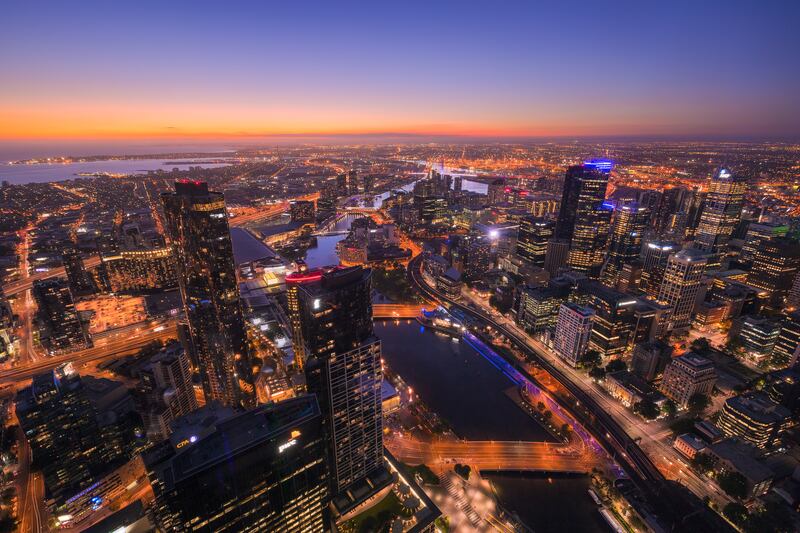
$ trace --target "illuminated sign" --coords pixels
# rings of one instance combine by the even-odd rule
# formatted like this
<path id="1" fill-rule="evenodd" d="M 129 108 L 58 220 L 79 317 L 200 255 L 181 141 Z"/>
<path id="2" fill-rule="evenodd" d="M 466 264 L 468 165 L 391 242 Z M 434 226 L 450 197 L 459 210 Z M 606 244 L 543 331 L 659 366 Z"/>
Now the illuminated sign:
<path id="1" fill-rule="evenodd" d="M 731 175 L 729 171 L 725 169 L 720 169 L 718 176 L 720 178 L 727 178 L 731 177 Z"/>
<path id="2" fill-rule="evenodd" d="M 283 453 L 285 450 L 294 446 L 297 444 L 297 440 L 294 438 L 284 443 L 279 445 L 278 450 L 279 453 Z"/>
<path id="3" fill-rule="evenodd" d="M 313 309 L 317 310 L 320 309 L 321 304 L 321 300 L 318 298 L 313 301 Z"/>

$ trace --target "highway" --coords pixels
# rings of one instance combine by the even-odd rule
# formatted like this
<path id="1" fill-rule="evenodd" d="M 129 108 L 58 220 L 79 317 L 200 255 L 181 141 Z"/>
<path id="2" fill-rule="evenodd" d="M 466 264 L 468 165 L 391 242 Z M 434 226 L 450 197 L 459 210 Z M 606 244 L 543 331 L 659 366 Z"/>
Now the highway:
<path id="1" fill-rule="evenodd" d="M 410 262 L 407 270 L 409 282 L 424 295 L 434 301 L 444 302 L 489 325 L 502 334 L 527 356 L 535 361 L 589 411 L 591 417 L 581 422 L 614 457 L 631 479 L 647 498 L 653 509 L 657 510 L 660 516 L 679 526 L 685 518 L 704 510 L 694 502 L 687 499 L 685 494 L 670 485 L 658 469 L 639 446 L 624 430 L 621 425 L 580 386 L 567 377 L 561 370 L 550 363 L 547 358 L 531 345 L 528 338 L 514 332 L 479 309 L 472 308 L 448 298 L 428 285 L 423 279 L 420 271 L 421 263 L 421 256 L 417 256 Z M 509 361 L 524 375 L 534 381 L 526 369 L 520 366 L 517 361 Z"/>
<path id="2" fill-rule="evenodd" d="M 102 339 L 93 347 L 50 357 L 0 372 L 0 384 L 17 383 L 28 380 L 37 374 L 45 372 L 65 363 L 71 363 L 80 364 L 121 357 L 135 353 L 148 344 L 157 340 L 163 341 L 172 338 L 177 338 L 176 324 L 172 323 L 157 331 L 151 330 L 136 336 L 110 337 L 106 339 Z"/>

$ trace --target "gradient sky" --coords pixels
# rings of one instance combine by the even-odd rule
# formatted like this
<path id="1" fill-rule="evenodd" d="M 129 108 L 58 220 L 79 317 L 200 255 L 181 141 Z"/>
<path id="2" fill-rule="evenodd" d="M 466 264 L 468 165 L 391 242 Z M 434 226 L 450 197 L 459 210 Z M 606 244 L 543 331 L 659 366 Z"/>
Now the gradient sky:
<path id="1" fill-rule="evenodd" d="M 394 133 L 524 136 L 654 135 L 800 137 L 800 3 L 794 0 L 621 2 L 583 1 L 325 2 L 285 1 L 43 2 L 3 1 L 0 29 L 0 139 L 177 138 L 236 138 L 275 134 Z"/>

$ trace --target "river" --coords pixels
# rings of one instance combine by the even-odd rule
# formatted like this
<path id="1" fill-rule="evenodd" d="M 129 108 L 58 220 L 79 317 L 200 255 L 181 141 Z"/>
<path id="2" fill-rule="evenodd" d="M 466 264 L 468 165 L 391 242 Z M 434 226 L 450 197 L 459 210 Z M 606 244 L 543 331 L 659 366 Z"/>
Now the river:
<path id="1" fill-rule="evenodd" d="M 449 337 L 421 327 L 416 323 L 381 321 L 375 323 L 375 330 L 383 344 L 383 357 L 391 370 L 399 374 L 419 395 L 423 402 L 446 420 L 458 435 L 468 439 L 485 440 L 552 440 L 549 434 L 506 396 L 505 391 L 515 385 L 465 341 L 455 342 Z M 600 532 L 608 531 L 594 503 L 588 495 L 589 479 L 583 476 L 549 476 L 504 473 L 488 475 L 504 507 L 518 514 L 521 520 L 538 533 L 571 531 Z"/>

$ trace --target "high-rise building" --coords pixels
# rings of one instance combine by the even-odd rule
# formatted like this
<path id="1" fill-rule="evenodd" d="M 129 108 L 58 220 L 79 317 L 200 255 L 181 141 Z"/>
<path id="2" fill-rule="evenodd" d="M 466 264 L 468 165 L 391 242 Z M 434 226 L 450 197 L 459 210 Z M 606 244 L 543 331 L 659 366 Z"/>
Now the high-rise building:
<path id="1" fill-rule="evenodd" d="M 687 249 L 671 255 L 669 257 L 660 288 L 658 300 L 672 306 L 671 324 L 673 329 L 684 329 L 690 327 L 691 319 L 707 261 L 707 255 L 697 250 Z"/>
<path id="2" fill-rule="evenodd" d="M 83 260 L 79 251 L 73 248 L 63 250 L 62 260 L 67 278 L 72 294 L 76 296 L 88 294 L 94 291 L 89 274 L 85 269 Z"/>
<path id="3" fill-rule="evenodd" d="M 299 368 L 303 369 L 306 359 L 306 348 L 303 338 L 302 319 L 299 298 L 299 289 L 302 284 L 319 282 L 321 280 L 323 271 L 320 269 L 309 269 L 303 260 L 296 261 L 296 271 L 287 275 L 285 279 L 286 283 L 288 315 L 292 334 L 293 348 L 295 363 Z"/>
<path id="4" fill-rule="evenodd" d="M 207 401 L 216 401 L 229 406 L 249 407 L 255 405 L 254 379 L 259 370 L 252 363 L 247 342 L 225 203 L 222 193 L 209 191 L 207 183 L 180 179 L 175 185 L 175 192 L 162 194 L 167 229 L 177 258 L 180 288 L 194 353 L 195 364 L 199 368 Z"/>
<path id="5" fill-rule="evenodd" d="M 594 313 L 591 309 L 571 303 L 563 303 L 559 309 L 553 344 L 555 352 L 566 362 L 572 366 L 576 366 L 586 352 L 592 328 Z"/>
<path id="6" fill-rule="evenodd" d="M 652 381 L 664 370 L 671 359 L 672 347 L 660 341 L 653 341 L 638 344 L 634 347 L 632 356 L 631 367 L 631 371 L 639 375 L 647 381 Z"/>
<path id="7" fill-rule="evenodd" d="M 794 278 L 791 289 L 789 291 L 786 301 L 786 308 L 792 311 L 795 310 L 800 309 L 800 271 L 798 271 Z"/>
<path id="8" fill-rule="evenodd" d="M 750 222 L 745 235 L 740 257 L 743 262 L 752 262 L 754 258 L 756 251 L 761 248 L 762 244 L 776 237 L 786 237 L 789 228 L 788 225 L 782 224 L 763 222 L 765 223 Z"/>
<path id="9" fill-rule="evenodd" d="M 67 497 L 92 484 L 94 474 L 103 463 L 104 444 L 97 421 L 96 415 L 79 375 L 73 371 L 70 364 L 34 377 L 31 386 L 20 391 L 16 399 L 16 413 L 31 448 L 32 454 L 43 473 L 47 495 L 60 505 Z"/>
<path id="10" fill-rule="evenodd" d="M 697 354 L 691 352 L 673 359 L 667 366 L 662 377 L 661 388 L 662 392 L 676 403 L 679 407 L 685 407 L 692 396 L 696 394 L 709 395 L 713 389 L 717 377 L 713 362 Z"/>
<path id="11" fill-rule="evenodd" d="M 601 277 L 603 283 L 610 287 L 615 287 L 620 278 L 620 274 L 624 266 L 638 261 L 642 246 L 642 237 L 648 226 L 650 215 L 650 211 L 636 203 L 630 203 L 619 207 L 615 212 L 608 252 Z"/>
<path id="12" fill-rule="evenodd" d="M 547 242 L 544 268 L 549 274 L 551 278 L 557 277 L 562 269 L 566 266 L 569 255 L 569 240 L 554 239 Z"/>
<path id="13" fill-rule="evenodd" d="M 554 224 L 543 219 L 530 216 L 526 216 L 521 219 L 517 237 L 516 254 L 530 266 L 544 267 L 547 250 L 547 244 L 552 238 L 554 230 Z"/>
<path id="14" fill-rule="evenodd" d="M 316 400 L 311 394 L 274 404 L 265 405 L 231 416 L 208 414 L 201 409 L 202 419 L 191 415 L 174 423 L 172 435 L 145 455 L 145 463 L 155 497 L 153 508 L 156 523 L 160 531 L 266 531 L 317 532 L 327 531 L 326 505 L 328 492 L 322 417 Z"/>
<path id="15" fill-rule="evenodd" d="M 737 319 L 740 323 L 738 328 L 730 328 L 738 331 L 738 337 L 745 352 L 750 359 L 757 363 L 765 359 L 772 354 L 774 347 L 779 335 L 781 327 L 779 323 L 766 317 L 756 316 L 747 316 L 741 319 Z"/>
<path id="16" fill-rule="evenodd" d="M 376 486 L 378 479 L 386 476 L 383 449 L 381 390 L 382 377 L 380 340 L 374 335 L 372 320 L 371 287 L 371 270 L 358 266 L 347 268 L 335 268 L 322 273 L 318 282 L 298 284 L 298 295 L 303 340 L 307 357 L 305 371 L 308 391 L 317 395 L 323 415 L 329 454 L 329 468 L 331 476 L 331 490 L 336 505 L 339 497 L 360 492 L 354 488 L 362 485 Z"/>
<path id="17" fill-rule="evenodd" d="M 786 316 L 781 323 L 781 328 L 772 350 L 771 361 L 774 366 L 781 368 L 794 364 L 800 356 L 800 311 L 794 311 Z"/>
<path id="18" fill-rule="evenodd" d="M 729 437 L 737 437 L 759 448 L 765 448 L 773 445 L 778 437 L 789 425 L 791 413 L 784 407 L 774 402 L 764 393 L 759 391 L 732 397 L 726 400 L 721 411 L 716 425 Z"/>
<path id="19" fill-rule="evenodd" d="M 556 228 L 556 238 L 571 241 L 574 233 L 579 208 L 583 211 L 589 211 L 595 209 L 604 201 L 609 175 L 612 165 L 610 161 L 588 161 L 581 165 L 570 166 L 566 173 L 562 192 L 562 196 Z"/>
<path id="20" fill-rule="evenodd" d="M 584 284 L 579 291 L 587 306 L 594 311 L 593 323 L 588 348 L 597 351 L 602 357 L 607 358 L 622 355 L 625 351 L 629 343 L 629 339 L 632 334 L 635 321 L 635 310 L 638 302 L 636 298 L 619 292 L 597 282 L 592 281 Z"/>
<path id="21" fill-rule="evenodd" d="M 610 172 L 612 165 L 610 161 L 592 160 L 578 166 L 572 166 L 567 170 L 556 229 L 556 238 L 570 240 L 570 249 L 567 263 L 571 269 L 586 273 L 591 277 L 598 277 L 603 263 L 612 211 L 612 207 L 604 202 Z"/>
<path id="22" fill-rule="evenodd" d="M 735 175 L 727 169 L 721 168 L 715 173 L 710 182 L 695 236 L 694 247 L 699 250 L 713 254 L 720 254 L 724 252 L 735 227 L 740 221 L 746 188 L 746 182 L 743 177 Z"/>
<path id="23" fill-rule="evenodd" d="M 685 222 L 685 212 L 682 217 L 678 216 L 681 211 L 684 196 L 687 194 L 687 190 L 679 187 L 663 190 L 658 204 L 653 213 L 653 232 L 658 236 L 669 234 L 683 234 L 683 228 L 679 228 L 681 221 Z"/>
<path id="24" fill-rule="evenodd" d="M 506 182 L 504 178 L 499 178 L 489 183 L 487 190 L 487 196 L 488 206 L 495 207 L 502 204 L 506 201 Z"/>
<path id="25" fill-rule="evenodd" d="M 174 342 L 166 346 L 150 358 L 140 371 L 140 381 L 137 391 L 141 403 L 139 410 L 142 416 L 148 436 L 154 441 L 166 439 L 170 432 L 170 425 L 174 420 L 195 410 L 198 406 L 192 382 L 192 372 L 189 357 L 180 343 Z"/>
<path id="26" fill-rule="evenodd" d="M 38 307 L 36 318 L 39 325 L 39 336 L 41 344 L 47 349 L 50 354 L 54 354 L 88 347 L 91 343 L 89 336 L 81 321 L 74 304 L 71 292 L 66 282 L 62 279 L 50 279 L 34 281 L 32 292 Z"/>
<path id="27" fill-rule="evenodd" d="M 647 295 L 653 298 L 658 297 L 663 279 L 664 273 L 668 262 L 669 256 L 681 248 L 676 243 L 669 241 L 653 241 L 648 243 L 643 247 L 644 253 L 640 285 L 640 289 L 644 290 Z"/>
<path id="28" fill-rule="evenodd" d="M 800 269 L 800 243 L 795 239 L 784 237 L 776 237 L 763 242 L 755 252 L 752 266 L 747 276 L 747 283 L 755 287 L 768 292 L 770 305 L 782 308 L 791 288 L 795 277 Z"/>

